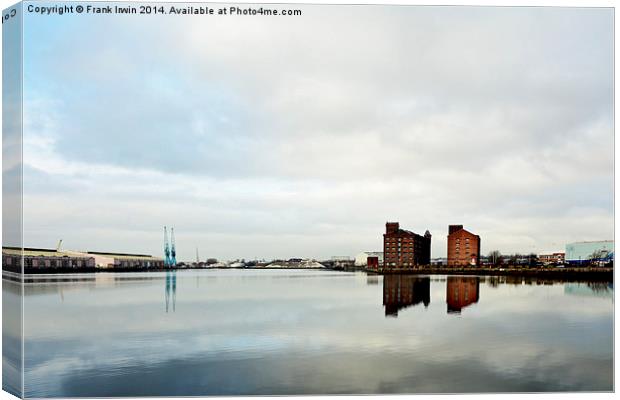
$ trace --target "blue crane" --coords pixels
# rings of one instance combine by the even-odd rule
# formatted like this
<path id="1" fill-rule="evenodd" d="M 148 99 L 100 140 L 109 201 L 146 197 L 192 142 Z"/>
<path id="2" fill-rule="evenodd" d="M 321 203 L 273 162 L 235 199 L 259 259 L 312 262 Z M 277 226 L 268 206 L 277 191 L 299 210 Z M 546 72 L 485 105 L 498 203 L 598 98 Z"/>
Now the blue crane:
<path id="1" fill-rule="evenodd" d="M 175 228 L 171 227 L 171 254 L 170 263 L 172 267 L 176 267 L 177 262 L 176 259 L 176 249 L 175 244 L 174 229 Z"/>
<path id="2" fill-rule="evenodd" d="M 164 227 L 164 256 L 165 254 L 164 263 L 164 267 L 167 268 L 171 266 L 170 250 L 168 240 L 167 233 L 167 229 L 165 225 Z"/>

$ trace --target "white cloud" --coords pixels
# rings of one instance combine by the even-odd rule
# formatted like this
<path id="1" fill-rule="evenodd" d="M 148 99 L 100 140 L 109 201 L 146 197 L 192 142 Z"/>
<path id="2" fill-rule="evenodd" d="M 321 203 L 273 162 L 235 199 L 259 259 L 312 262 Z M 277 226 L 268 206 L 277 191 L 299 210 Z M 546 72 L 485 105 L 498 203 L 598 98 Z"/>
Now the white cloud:
<path id="1" fill-rule="evenodd" d="M 497 247 L 504 252 L 561 249 L 568 240 L 610 238 L 613 226 L 612 11 L 602 9 L 378 7 L 301 6 L 303 17 L 268 20 L 247 18 L 169 19 L 162 31 L 161 19 L 92 19 L 86 28 L 69 17 L 64 31 L 49 31 L 42 19 L 28 23 L 27 70 L 42 71 L 51 78 L 44 82 L 31 73 L 26 81 L 26 241 L 28 245 L 51 246 L 61 234 L 72 247 L 126 247 L 130 235 L 133 251 L 159 252 L 160 225 L 176 225 L 181 258 L 193 258 L 195 245 L 220 258 L 309 256 L 322 257 L 380 249 L 384 221 L 400 220 L 403 226 L 419 232 L 429 229 L 434 235 L 433 256 L 444 255 L 447 224 L 460 222 L 481 235 L 483 252 Z M 98 37 L 96 48 L 86 45 Z"/>

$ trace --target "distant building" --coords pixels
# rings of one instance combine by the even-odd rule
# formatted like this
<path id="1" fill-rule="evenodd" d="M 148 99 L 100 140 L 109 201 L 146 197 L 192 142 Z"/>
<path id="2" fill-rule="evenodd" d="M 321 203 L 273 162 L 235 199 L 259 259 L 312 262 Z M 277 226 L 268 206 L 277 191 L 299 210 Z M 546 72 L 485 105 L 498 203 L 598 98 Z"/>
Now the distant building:
<path id="1" fill-rule="evenodd" d="M 560 264 L 564 264 L 565 258 L 565 253 L 561 252 L 554 252 L 556 253 L 546 254 L 542 254 L 538 255 L 538 261 L 542 263 L 543 265 Z"/>
<path id="2" fill-rule="evenodd" d="M 614 251 L 614 240 L 606 240 L 604 241 L 589 241 L 570 243 L 566 245 L 565 261 L 569 264 L 584 264 L 592 262 L 598 262 L 613 261 Z"/>
<path id="3" fill-rule="evenodd" d="M 8 270 L 15 272 L 22 272 L 22 255 L 23 257 L 23 267 L 28 270 L 40 268 L 63 269 L 69 269 L 92 268 L 96 266 L 94 257 L 90 255 L 81 253 L 75 254 L 71 252 L 59 251 L 52 249 L 31 248 L 11 247 L 2 247 L 2 268 Z"/>
<path id="4" fill-rule="evenodd" d="M 462 309 L 474 303 L 477 303 L 479 299 L 479 277 L 447 277 L 446 293 L 447 313 L 460 313 Z"/>
<path id="5" fill-rule="evenodd" d="M 355 265 L 355 260 L 348 256 L 333 256 L 329 262 L 325 264 L 338 269 L 351 268 Z"/>
<path id="6" fill-rule="evenodd" d="M 431 241 L 431 233 L 427 230 L 424 236 L 419 235 L 413 232 L 399 228 L 399 222 L 386 222 L 386 232 L 384 235 L 384 260 L 383 264 L 385 269 L 402 268 L 410 268 L 417 265 L 430 265 Z"/>
<path id="7" fill-rule="evenodd" d="M 61 269 L 106 268 L 163 268 L 163 259 L 146 255 L 115 253 L 87 252 L 81 252 L 65 250 L 59 251 L 51 249 L 23 248 L 24 268 L 29 270 L 36 269 Z M 22 249 L 15 247 L 3 247 L 2 251 L 3 259 L 3 268 L 11 270 L 20 269 Z"/>
<path id="8" fill-rule="evenodd" d="M 154 257 L 150 255 L 139 254 L 117 253 L 95 252 L 80 253 L 82 254 L 86 254 L 95 258 L 97 268 L 164 268 L 164 260 L 158 257 Z M 75 254 L 81 254 L 76 252 Z"/>
<path id="9" fill-rule="evenodd" d="M 462 225 L 449 225 L 449 231 L 447 239 L 448 266 L 458 266 L 479 265 L 480 259 L 480 237 L 464 229 Z"/>
<path id="10" fill-rule="evenodd" d="M 370 256 L 368 257 L 367 258 L 367 268 L 369 269 L 378 270 L 379 268 L 380 262 L 379 257 L 375 256 Z"/>
<path id="11" fill-rule="evenodd" d="M 447 263 L 448 259 L 444 257 L 440 258 L 435 258 L 431 259 L 431 265 L 438 266 L 443 266 L 447 265 Z"/>
<path id="12" fill-rule="evenodd" d="M 365 252 L 359 253 L 355 258 L 355 266 L 366 266 L 368 257 L 377 257 L 382 264 L 383 260 L 383 252 L 375 252 L 367 251 Z"/>

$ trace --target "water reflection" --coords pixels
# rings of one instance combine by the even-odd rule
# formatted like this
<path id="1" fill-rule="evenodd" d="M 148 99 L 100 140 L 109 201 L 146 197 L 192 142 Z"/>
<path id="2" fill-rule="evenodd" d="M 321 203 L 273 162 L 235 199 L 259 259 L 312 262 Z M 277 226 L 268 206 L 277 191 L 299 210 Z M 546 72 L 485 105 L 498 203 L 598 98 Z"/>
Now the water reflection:
<path id="1" fill-rule="evenodd" d="M 407 307 L 422 303 L 427 308 L 430 302 L 430 278 L 426 277 L 417 277 L 402 275 L 388 275 L 383 277 L 383 304 L 385 307 L 385 316 L 398 317 L 398 311 Z"/>
<path id="2" fill-rule="evenodd" d="M 453 277 L 447 277 L 446 293 L 447 313 L 460 313 L 462 309 L 474 303 L 477 303 L 479 299 L 479 277 Z"/>
<path id="3" fill-rule="evenodd" d="M 586 283 L 580 282 L 576 283 L 566 283 L 564 286 L 564 293 L 568 295 L 581 296 L 592 297 L 613 298 L 613 284 L 605 282 L 588 282 Z"/>
<path id="4" fill-rule="evenodd" d="M 175 312 L 176 304 L 176 270 L 172 271 L 167 271 L 166 274 L 165 297 L 165 308 L 167 314 L 169 311 L 170 298 L 172 297 L 172 312 Z"/>
<path id="5" fill-rule="evenodd" d="M 22 362 L 23 356 L 21 339 L 23 335 L 22 326 L 22 313 L 23 311 L 21 298 L 23 293 L 23 284 L 6 279 L 3 279 L 2 284 L 2 358 L 2 389 L 18 397 L 22 396 L 23 385 L 22 374 L 23 363 Z"/>
<path id="6" fill-rule="evenodd" d="M 23 368 L 26 379 L 25 396 L 30 398 L 59 397 L 258 395 L 507 392 L 613 390 L 613 298 L 575 295 L 570 282 L 535 280 L 501 279 L 497 287 L 491 287 L 492 278 L 438 276 L 379 276 L 369 279 L 361 274 L 324 271 L 181 270 L 134 274 L 102 274 L 94 279 L 59 280 L 56 276 L 25 287 Z M 455 288 L 469 301 L 485 298 L 456 318 L 445 309 Z M 19 314 L 20 292 L 16 287 L 4 291 L 5 307 Z M 604 283 L 579 283 L 576 287 L 594 294 L 614 290 Z M 3 332 L 8 347 L 12 337 L 19 341 L 21 331 Z M 4 364 L 22 360 L 20 355 L 5 354 Z M 183 291 L 179 299 L 179 312 L 175 312 L 177 283 Z"/>

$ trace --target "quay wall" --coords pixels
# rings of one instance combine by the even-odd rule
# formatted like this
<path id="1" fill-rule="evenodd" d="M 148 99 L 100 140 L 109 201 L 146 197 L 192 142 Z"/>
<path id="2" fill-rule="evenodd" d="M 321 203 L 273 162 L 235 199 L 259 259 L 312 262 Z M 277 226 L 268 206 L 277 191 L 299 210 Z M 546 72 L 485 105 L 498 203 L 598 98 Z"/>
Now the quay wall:
<path id="1" fill-rule="evenodd" d="M 603 281 L 613 281 L 614 273 L 613 268 L 605 267 L 557 268 L 517 268 L 513 267 L 503 268 L 479 268 L 457 267 L 417 267 L 419 268 L 399 269 L 392 269 L 366 270 L 368 274 L 389 275 L 395 274 L 408 275 L 479 275 L 502 276 L 515 276 L 549 278 L 598 280 Z"/>

